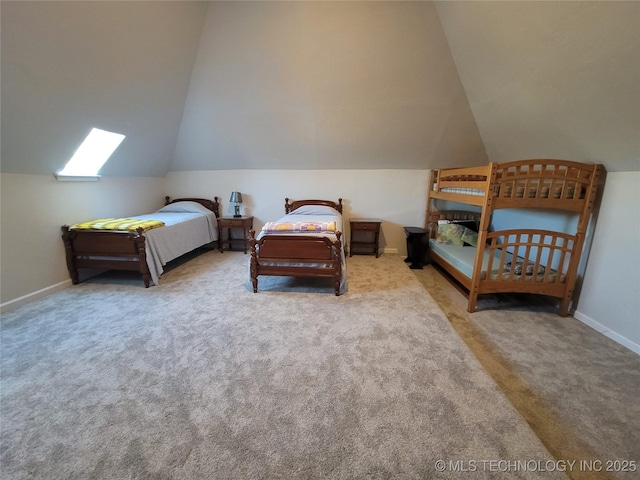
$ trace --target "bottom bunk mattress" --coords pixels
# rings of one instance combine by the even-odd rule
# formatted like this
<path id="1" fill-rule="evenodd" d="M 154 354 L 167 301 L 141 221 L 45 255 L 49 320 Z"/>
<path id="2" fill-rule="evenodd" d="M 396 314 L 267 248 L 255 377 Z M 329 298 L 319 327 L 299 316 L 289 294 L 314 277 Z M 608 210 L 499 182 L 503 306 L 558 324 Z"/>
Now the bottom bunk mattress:
<path id="1" fill-rule="evenodd" d="M 484 250 L 481 280 L 513 280 L 534 281 L 538 282 L 547 281 L 555 282 L 558 272 L 554 270 L 547 271 L 543 266 L 535 274 L 532 270 L 533 264 L 520 257 L 515 257 L 516 265 L 512 267 L 514 256 L 508 252 L 504 253 L 503 269 L 500 271 L 500 255 L 502 251 L 498 250 L 491 263 L 491 275 L 487 279 L 487 272 L 491 255 L 490 250 Z M 431 238 L 429 245 L 430 250 L 444 260 L 470 280 L 472 279 L 476 257 L 477 248 L 472 246 L 463 246 L 440 243 Z M 566 281 L 563 273 L 559 279 L 560 283 Z"/>

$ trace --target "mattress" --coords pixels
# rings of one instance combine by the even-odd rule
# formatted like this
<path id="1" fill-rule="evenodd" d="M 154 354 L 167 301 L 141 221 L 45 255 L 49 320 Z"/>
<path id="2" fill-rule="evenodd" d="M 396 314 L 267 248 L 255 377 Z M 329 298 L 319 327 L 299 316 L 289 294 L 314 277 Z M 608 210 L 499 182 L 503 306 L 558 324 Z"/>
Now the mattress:
<path id="1" fill-rule="evenodd" d="M 465 276 L 472 280 L 476 253 L 477 248 L 470 246 L 460 246 L 437 243 L 434 239 L 429 240 L 429 247 L 439 256 L 450 264 Z M 545 280 L 545 273 L 541 273 L 534 275 L 511 275 L 510 269 L 506 269 L 501 273 L 498 268 L 500 257 L 496 256 L 493 260 L 491 276 L 491 280 L 508 280 L 541 281 Z M 485 250 L 483 260 L 481 279 L 486 279 L 486 274 L 490 255 L 489 251 Z M 546 276 L 546 281 L 552 282 L 555 281 L 558 274 L 555 270 L 550 270 Z M 512 254 L 506 252 L 504 264 L 512 262 L 514 258 Z M 565 276 L 563 273 L 558 281 L 565 282 Z M 522 258 L 516 258 L 515 262 L 523 262 Z"/>

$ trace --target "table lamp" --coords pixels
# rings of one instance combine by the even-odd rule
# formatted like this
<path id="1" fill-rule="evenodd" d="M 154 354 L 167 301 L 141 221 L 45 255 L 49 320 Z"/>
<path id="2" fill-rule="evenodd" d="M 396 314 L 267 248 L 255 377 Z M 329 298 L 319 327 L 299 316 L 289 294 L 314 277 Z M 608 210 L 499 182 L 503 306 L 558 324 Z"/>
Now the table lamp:
<path id="1" fill-rule="evenodd" d="M 235 191 L 231 193 L 230 202 L 234 204 L 235 211 L 234 216 L 234 218 L 238 218 L 241 217 L 240 210 L 240 206 L 243 202 L 242 200 L 242 196 L 241 192 Z"/>

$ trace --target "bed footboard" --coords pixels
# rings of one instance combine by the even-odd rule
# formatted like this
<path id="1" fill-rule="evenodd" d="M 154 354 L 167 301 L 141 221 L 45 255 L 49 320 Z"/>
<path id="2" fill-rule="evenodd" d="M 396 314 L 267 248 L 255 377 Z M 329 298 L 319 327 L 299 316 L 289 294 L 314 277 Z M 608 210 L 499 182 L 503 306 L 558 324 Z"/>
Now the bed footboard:
<path id="1" fill-rule="evenodd" d="M 251 251 L 250 268 L 251 279 L 254 293 L 258 292 L 258 276 L 262 275 L 271 276 L 328 277 L 333 279 L 336 296 L 340 295 L 340 286 L 342 274 L 341 251 L 342 251 L 341 232 L 336 232 L 336 241 L 324 236 L 308 235 L 264 235 L 261 239 L 256 239 L 254 230 L 250 230 L 250 247 Z"/>
<path id="2" fill-rule="evenodd" d="M 576 246 L 580 244 L 576 235 L 553 231 L 528 229 L 513 229 L 486 233 L 486 243 L 479 243 L 469 299 L 468 311 L 474 311 L 478 294 L 509 292 L 540 294 L 559 298 L 561 302 L 559 312 L 562 316 L 567 316 L 575 283 L 576 263 L 580 256 L 580 252 L 576 252 Z"/>
<path id="3" fill-rule="evenodd" d="M 146 258 L 146 241 L 142 227 L 133 232 L 121 232 L 86 230 L 70 230 L 69 226 L 64 225 L 62 229 L 62 237 L 65 249 L 67 266 L 73 284 L 79 284 L 79 269 L 111 269 L 137 271 L 141 273 L 145 287 L 149 288 L 151 277 Z"/>

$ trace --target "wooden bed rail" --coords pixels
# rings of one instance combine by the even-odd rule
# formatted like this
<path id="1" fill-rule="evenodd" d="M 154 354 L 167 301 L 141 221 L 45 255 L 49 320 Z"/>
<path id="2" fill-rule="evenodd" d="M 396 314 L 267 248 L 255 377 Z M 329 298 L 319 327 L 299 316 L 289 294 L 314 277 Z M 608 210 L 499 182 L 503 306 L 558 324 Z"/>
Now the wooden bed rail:
<path id="1" fill-rule="evenodd" d="M 79 269 L 112 269 L 138 271 L 141 275 L 146 288 L 150 287 L 151 277 L 146 260 L 146 240 L 143 229 L 139 227 L 136 231 L 128 232 L 98 231 L 90 230 L 71 230 L 69 226 L 65 225 L 61 227 L 68 271 L 74 285 L 79 283 Z"/>
<path id="2" fill-rule="evenodd" d="M 561 300 L 560 315 L 566 316 L 572 295 L 579 252 L 576 256 L 576 246 L 579 242 L 579 236 L 555 231 L 531 229 L 513 229 L 486 233 L 486 242 L 479 243 L 470 292 L 470 309 L 475 310 L 477 295 L 504 291 L 534 293 L 556 297 Z"/>
<path id="3" fill-rule="evenodd" d="M 584 164 L 560 160 L 546 159 L 532 160 L 491 164 L 492 172 L 488 185 L 493 209 L 512 208 L 548 208 L 582 213 L 587 205 L 590 209 L 603 173 L 602 165 L 595 164 Z"/>
<path id="4" fill-rule="evenodd" d="M 601 184 L 604 170 L 601 164 L 588 164 L 556 159 L 531 159 L 501 163 L 493 162 L 486 166 L 469 168 L 433 170 L 431 176 L 429 198 L 437 198 L 489 208 L 493 210 L 508 208 L 544 208 L 582 213 L 586 208 L 590 209 L 595 198 L 597 187 Z M 475 190 L 476 196 L 470 193 Z"/>

